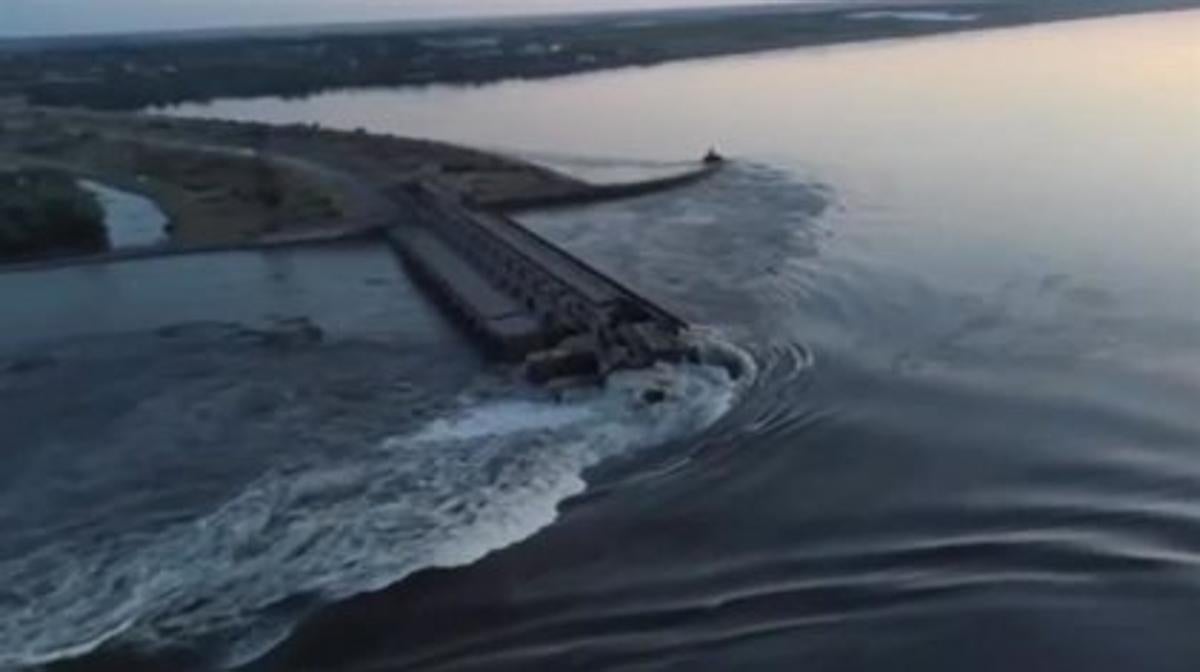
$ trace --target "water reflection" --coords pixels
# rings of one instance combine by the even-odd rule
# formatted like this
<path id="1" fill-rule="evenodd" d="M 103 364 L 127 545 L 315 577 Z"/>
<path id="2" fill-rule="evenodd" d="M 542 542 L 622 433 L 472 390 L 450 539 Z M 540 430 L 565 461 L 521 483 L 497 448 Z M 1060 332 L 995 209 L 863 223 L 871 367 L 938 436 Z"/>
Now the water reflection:
<path id="1" fill-rule="evenodd" d="M 1033 278 L 1060 272 L 1083 277 L 1139 305 L 1197 317 L 1191 289 L 1200 285 L 1200 183 L 1200 49 L 1200 12 L 1186 12 L 1099 20 L 903 41 L 800 50 L 476 88 L 432 87 L 424 90 L 339 92 L 301 100 L 257 99 L 181 107 L 172 113 L 357 127 L 531 151 L 667 160 L 692 157 L 714 142 L 734 156 L 768 162 L 835 185 L 848 206 L 841 240 L 846 254 L 869 254 L 920 272 L 938 284 L 996 287 L 1016 273 Z"/>

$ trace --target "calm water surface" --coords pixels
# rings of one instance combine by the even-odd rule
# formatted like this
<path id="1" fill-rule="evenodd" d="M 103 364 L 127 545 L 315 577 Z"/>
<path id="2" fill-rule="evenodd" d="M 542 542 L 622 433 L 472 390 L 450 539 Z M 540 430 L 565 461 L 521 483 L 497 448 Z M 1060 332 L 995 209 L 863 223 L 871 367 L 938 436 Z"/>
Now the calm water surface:
<path id="1" fill-rule="evenodd" d="M 680 381 L 679 396 L 656 418 L 637 416 L 615 390 L 557 407 L 525 398 L 515 387 L 458 381 L 437 394 L 416 392 L 433 424 L 408 416 L 403 396 L 372 403 L 375 391 L 397 389 L 361 362 L 364 345 L 346 344 L 335 394 L 300 384 L 317 355 L 275 374 L 301 403 L 299 414 L 260 411 L 255 402 L 222 401 L 234 445 L 256 437 L 246 427 L 287 427 L 281 436 L 324 436 L 301 466 L 280 467 L 205 521 L 203 529 L 240 531 L 198 540 L 233 549 L 200 578 L 157 578 L 171 588 L 140 602 L 113 598 L 139 624 L 131 641 L 169 640 L 257 654 L 286 635 L 280 612 L 308 617 L 258 668 L 437 669 L 1196 670 L 1200 656 L 1200 301 L 1200 13 L 1178 13 L 716 60 L 480 88 L 335 93 L 302 101 L 223 101 L 175 113 L 373 128 L 558 157 L 622 157 L 653 164 L 697 155 L 714 142 L 737 159 L 721 176 L 686 191 L 600 207 L 529 216 L 528 223 L 750 353 L 758 373 L 739 388 L 703 370 L 659 373 Z M 150 552 L 131 542 L 106 557 L 168 567 L 178 538 L 166 532 Z M 378 444 L 367 441 L 392 421 L 415 431 Z M 193 383 L 181 404 L 228 397 Z M 441 379 L 413 368 L 403 376 L 419 392 Z M 257 648 L 231 630 L 261 627 Z M 261 578 L 277 574 L 304 590 L 292 590 Z M 407 577 L 388 591 L 349 597 Z M 698 436 L 685 434 L 729 408 Z M 0 609 L 28 598 L 0 596 Z"/>

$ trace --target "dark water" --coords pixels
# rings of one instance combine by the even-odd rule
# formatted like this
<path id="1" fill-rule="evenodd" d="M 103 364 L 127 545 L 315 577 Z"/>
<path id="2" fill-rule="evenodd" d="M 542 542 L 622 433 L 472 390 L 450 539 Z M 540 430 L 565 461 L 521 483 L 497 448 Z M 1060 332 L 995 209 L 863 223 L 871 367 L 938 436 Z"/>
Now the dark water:
<path id="1" fill-rule="evenodd" d="M 335 495 L 353 476 L 353 459 L 366 468 L 386 454 L 378 445 L 394 434 L 448 410 L 448 398 L 481 374 L 479 360 L 410 285 L 388 250 L 356 244 L 265 253 L 225 253 L 0 275 L 0 301 L 5 307 L 5 327 L 0 336 L 0 421 L 4 425 L 0 496 L 0 669 L 68 656 L 123 634 L 150 648 L 199 636 L 221 642 L 240 631 L 256 642 L 257 613 L 333 572 L 303 546 L 323 547 L 308 522 L 311 510 L 342 503 Z M 325 550 L 348 543 L 329 534 Z M 437 371 L 428 370 L 430 357 L 443 361 Z M 343 562 L 333 551 L 328 562 Z"/>
<path id="2" fill-rule="evenodd" d="M 204 433 L 249 464 L 179 509 L 179 521 L 133 525 L 106 559 L 149 567 L 125 583 L 166 587 L 126 601 L 131 625 L 116 639 L 159 654 L 175 642 L 242 661 L 279 640 L 299 616 L 308 618 L 255 669 L 452 670 L 623 669 L 1196 670 L 1200 662 L 1200 405 L 1200 15 L 1184 13 L 722 60 L 478 89 L 334 94 L 307 101 L 231 101 L 195 113 L 360 125 L 537 152 L 672 160 L 716 142 L 738 159 L 723 175 L 683 192 L 585 210 L 532 215 L 528 223 L 750 353 L 758 373 L 737 383 L 706 367 L 644 374 L 674 381 L 675 398 L 654 412 L 627 401 L 644 377 L 556 406 L 472 361 L 457 374 L 440 370 L 465 346 L 414 295 L 402 300 L 436 337 L 403 345 L 353 332 L 268 357 L 255 341 L 230 349 L 228 332 L 190 332 L 149 355 L 126 339 L 91 344 L 100 368 L 137 348 L 153 401 L 125 401 L 119 427 L 135 436 L 148 424 L 131 406 L 163 419 L 206 404 L 216 409 L 196 431 L 169 424 L 155 459 L 180 460 L 181 435 Z M 79 544 L 51 558 L 84 558 L 98 528 L 80 513 L 51 515 L 35 525 L 10 497 L 4 524 L 33 534 L 57 524 L 84 531 L 3 546 L 0 570 L 32 549 Z M 290 394 L 263 422 L 213 389 L 276 384 Z M 33 388 L 61 393 L 53 377 L 84 368 L 34 369 L 5 398 L 6 410 Z M 218 361 L 215 388 L 173 383 L 196 357 Z M 61 459 L 32 472 L 40 477 L 85 463 L 65 430 L 53 434 Z M 29 620 L 53 617 L 20 587 L 0 607 Z M 8 647 L 27 640 L 37 622 L 0 626 Z M 130 461 L 127 434 L 103 443 L 116 461 Z M 184 473 L 218 469 L 190 452 Z M 86 624 L 90 601 L 63 592 Z M 123 574 L 93 567 L 85 576 L 117 581 Z M 134 503 L 138 517 L 172 507 Z M 383 350 L 396 353 L 394 370 L 378 366 Z"/>
<path id="3" fill-rule="evenodd" d="M 559 404 L 523 384 L 511 368 L 488 366 L 411 284 L 391 251 L 380 243 L 357 243 L 274 251 L 223 253 L 0 275 L 0 298 L 13 318 L 0 337 L 0 423 L 6 428 L 0 487 L 0 669 L 18 669 L 83 656 L 83 669 L 185 669 L 196 663 L 225 668 L 255 659 L 285 638 L 300 618 L 338 599 L 381 588 L 424 568 L 461 566 L 527 537 L 556 518 L 556 504 L 584 489 L 583 470 L 602 461 L 688 434 L 728 410 L 735 388 L 723 368 L 699 367 L 627 374 L 602 391 L 581 391 Z M 667 382 L 672 398 L 655 408 L 634 403 L 647 381 Z"/>

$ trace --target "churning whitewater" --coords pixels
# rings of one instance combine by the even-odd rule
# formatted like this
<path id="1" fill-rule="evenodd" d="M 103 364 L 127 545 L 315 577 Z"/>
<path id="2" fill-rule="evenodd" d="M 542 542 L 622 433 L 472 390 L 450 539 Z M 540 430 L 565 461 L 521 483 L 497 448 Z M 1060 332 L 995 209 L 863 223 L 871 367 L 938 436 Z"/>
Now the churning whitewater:
<path id="1" fill-rule="evenodd" d="M 147 650 L 184 645 L 224 651 L 224 664 L 234 665 L 254 659 L 279 642 L 312 606 L 387 586 L 422 568 L 462 566 L 529 536 L 554 521 L 559 503 L 585 490 L 584 471 L 597 463 L 700 431 L 724 414 L 751 377 L 747 371 L 735 379 L 724 366 L 687 364 L 613 375 L 604 390 L 578 390 L 559 403 L 494 380 L 478 385 L 455 401 L 455 408 L 411 432 L 331 456 L 323 455 L 273 468 L 231 500 L 200 519 L 173 526 L 150 539 L 134 534 L 102 540 L 70 538 L 0 562 L 0 576 L 8 588 L 0 605 L 0 667 L 35 665 L 85 653 L 113 639 Z M 650 405 L 640 397 L 650 386 L 665 391 L 666 401 Z"/>

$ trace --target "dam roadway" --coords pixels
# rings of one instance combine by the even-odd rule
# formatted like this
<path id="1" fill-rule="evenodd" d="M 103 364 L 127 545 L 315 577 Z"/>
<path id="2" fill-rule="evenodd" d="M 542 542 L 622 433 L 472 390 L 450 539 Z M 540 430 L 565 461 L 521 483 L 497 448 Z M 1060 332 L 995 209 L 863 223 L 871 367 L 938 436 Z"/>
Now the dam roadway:
<path id="1" fill-rule="evenodd" d="M 567 200 L 481 205 L 455 189 L 420 180 L 393 189 L 391 197 L 402 205 L 408 219 L 385 229 L 386 237 L 414 275 L 491 354 L 507 361 L 524 361 L 528 377 L 535 382 L 588 379 L 599 380 L 614 370 L 647 367 L 660 360 L 676 361 L 688 357 L 687 322 L 505 215 L 508 208 L 569 204 Z M 573 201 L 581 203 L 665 189 L 705 177 L 718 168 L 714 164 L 677 177 L 617 187 L 601 187 L 577 194 Z"/>

